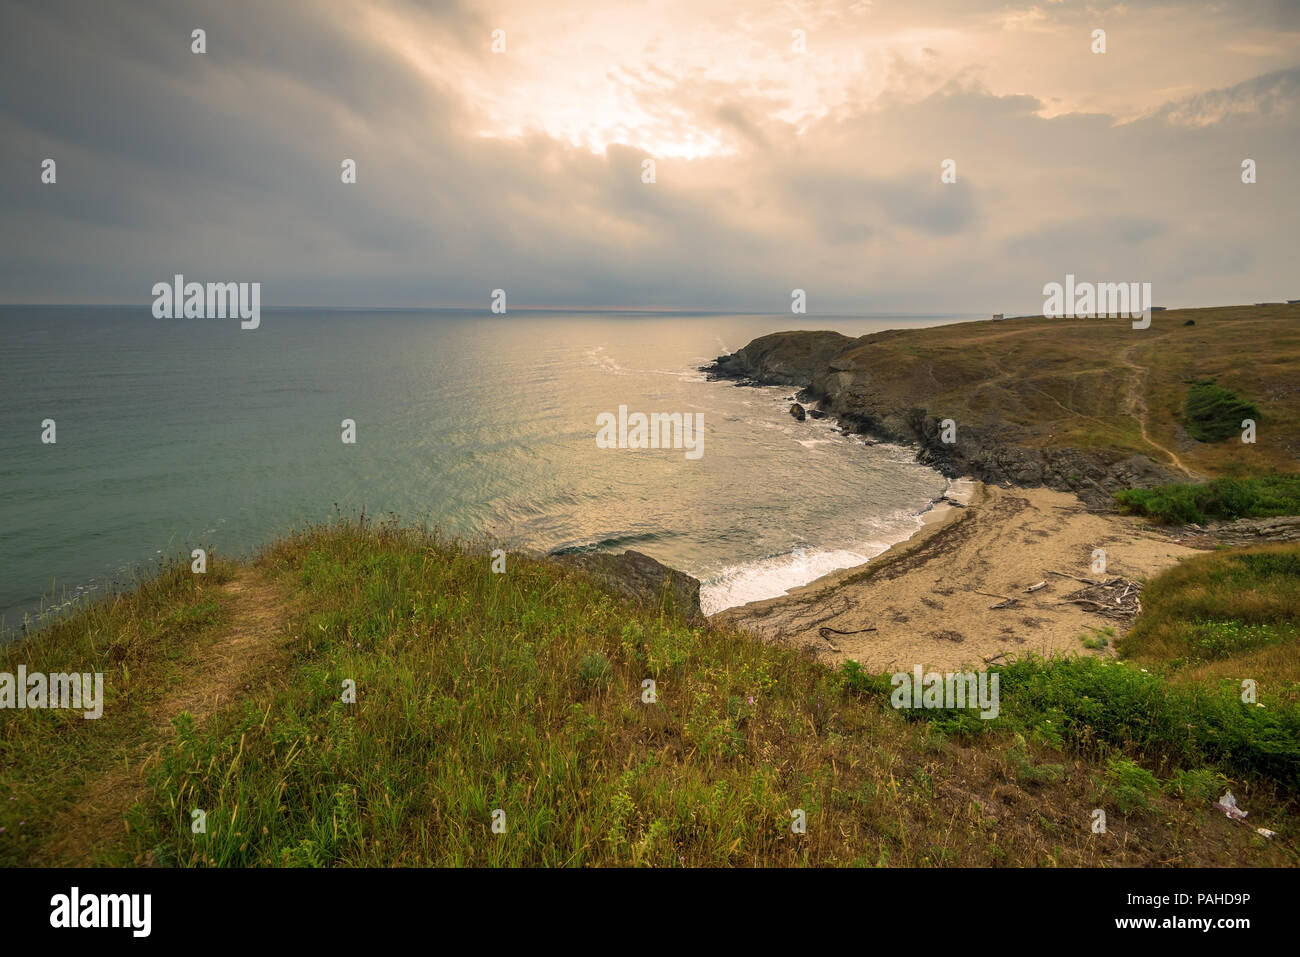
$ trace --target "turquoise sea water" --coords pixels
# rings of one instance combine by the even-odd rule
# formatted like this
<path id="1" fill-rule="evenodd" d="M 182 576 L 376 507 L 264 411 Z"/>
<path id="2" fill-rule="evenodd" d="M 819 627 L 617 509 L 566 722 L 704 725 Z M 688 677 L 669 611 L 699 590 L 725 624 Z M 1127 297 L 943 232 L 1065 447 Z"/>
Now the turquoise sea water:
<path id="1" fill-rule="evenodd" d="M 491 314 L 442 311 L 263 310 L 260 329 L 241 331 L 237 320 L 154 319 L 149 307 L 9 307 L 0 307 L 4 386 L 0 415 L 0 614 L 10 630 L 28 614 L 131 579 L 159 560 L 201 546 L 228 554 L 244 554 L 288 527 L 343 514 L 395 512 L 404 520 L 539 551 L 582 547 L 635 548 L 701 578 L 706 612 L 776 594 L 834 569 L 858 563 L 916 530 L 918 512 L 947 485 L 939 474 L 912 461 L 912 452 L 840 436 L 827 420 L 798 423 L 788 413 L 790 389 L 749 389 L 707 380 L 696 368 L 764 333 L 792 328 L 832 328 L 849 335 L 952 321 L 957 317 L 830 317 L 560 313 Z M 622 405 L 632 412 L 703 413 L 704 455 L 690 461 L 681 450 L 598 449 L 595 418 Z M 343 444 L 341 421 L 355 419 L 357 443 Z M 56 444 L 40 442 L 44 419 L 56 420 Z"/>

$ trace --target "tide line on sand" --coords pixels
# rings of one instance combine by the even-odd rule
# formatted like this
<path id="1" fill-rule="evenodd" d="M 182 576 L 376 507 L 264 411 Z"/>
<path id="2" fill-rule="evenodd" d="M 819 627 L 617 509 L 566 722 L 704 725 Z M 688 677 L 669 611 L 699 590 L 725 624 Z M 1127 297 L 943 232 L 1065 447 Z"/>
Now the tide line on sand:
<path id="1" fill-rule="evenodd" d="M 706 615 L 713 615 L 735 607 L 782 596 L 841 571 L 859 568 L 873 559 L 912 539 L 927 526 L 943 523 L 953 513 L 970 504 L 977 492 L 978 483 L 971 479 L 949 480 L 948 488 L 920 511 L 895 522 L 886 521 L 884 534 L 841 548 L 806 548 L 802 554 L 795 550 L 724 568 L 701 587 L 701 608 Z"/>
<path id="2" fill-rule="evenodd" d="M 713 623 L 738 626 L 762 637 L 812 649 L 833 663 L 852 658 L 870 670 L 909 669 L 918 663 L 926 667 L 982 667 L 990 659 L 1025 653 L 1114 653 L 1114 640 L 1099 652 L 1084 649 L 1078 636 L 1101 626 L 1120 630 L 1127 626 L 1098 616 L 1086 606 L 1063 601 L 1080 583 L 1048 573 L 1056 569 L 1086 580 L 1113 575 L 1139 581 L 1197 551 L 1135 518 L 1089 511 L 1075 495 L 1042 488 L 1005 488 L 973 482 L 956 490 L 927 512 L 920 531 L 859 565 L 835 572 L 776 597 L 729 608 L 710 616 Z M 1098 547 L 1106 553 L 1106 572 L 1100 576 L 1092 569 Z M 823 634 L 826 628 L 847 636 L 829 643 Z M 988 596 L 1015 597 L 1015 602 L 995 601 Z"/>

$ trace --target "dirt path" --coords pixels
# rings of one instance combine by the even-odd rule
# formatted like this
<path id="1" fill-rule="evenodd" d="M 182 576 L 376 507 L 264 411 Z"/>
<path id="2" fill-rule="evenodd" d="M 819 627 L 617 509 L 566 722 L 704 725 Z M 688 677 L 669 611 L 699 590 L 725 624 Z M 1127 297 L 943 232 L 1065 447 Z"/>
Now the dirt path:
<path id="1" fill-rule="evenodd" d="M 249 677 L 282 647 L 286 615 L 283 597 L 279 589 L 253 568 L 240 566 L 238 574 L 223 587 L 232 607 L 232 619 L 216 641 L 199 649 L 189 668 L 192 674 L 182 687 L 173 690 L 158 707 L 162 725 L 167 728 L 175 715 L 188 710 L 199 724 L 221 707 L 240 695 Z"/>
<path id="2" fill-rule="evenodd" d="M 171 722 L 179 714 L 188 710 L 200 727 L 210 716 L 242 695 L 248 685 L 278 659 L 288 637 L 285 627 L 287 615 L 281 590 L 255 568 L 241 565 L 233 579 L 221 587 L 223 605 L 230 610 L 230 620 L 214 637 L 195 648 L 179 669 L 184 677 L 172 687 L 160 702 L 150 707 L 155 719 L 121 764 L 87 782 L 83 793 L 53 825 L 52 832 L 66 836 L 46 846 L 40 863 L 88 864 L 96 847 L 125 825 L 124 816 L 131 806 L 145 796 L 145 772 L 177 738 Z"/>
<path id="3" fill-rule="evenodd" d="M 1137 346 L 1131 346 L 1118 357 L 1119 361 L 1133 372 L 1133 376 L 1128 385 L 1125 399 L 1128 412 L 1137 419 L 1143 440 L 1154 448 L 1164 453 L 1173 464 L 1186 475 L 1191 478 L 1197 477 L 1193 471 L 1186 467 L 1176 453 L 1157 442 L 1150 435 L 1147 428 L 1148 408 L 1142 394 L 1141 385 L 1149 371 L 1132 361 L 1130 355 Z"/>

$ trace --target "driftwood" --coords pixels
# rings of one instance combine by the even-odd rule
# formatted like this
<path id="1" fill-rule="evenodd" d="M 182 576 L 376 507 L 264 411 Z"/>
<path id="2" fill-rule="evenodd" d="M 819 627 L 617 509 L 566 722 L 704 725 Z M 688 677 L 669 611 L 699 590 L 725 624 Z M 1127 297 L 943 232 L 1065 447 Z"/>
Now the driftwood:
<path id="1" fill-rule="evenodd" d="M 1075 591 L 1056 604 L 1075 604 L 1092 609 L 1094 613 L 1120 621 L 1132 621 L 1141 611 L 1140 595 L 1142 588 L 1141 583 L 1117 577 L 1101 582 L 1090 582 L 1087 587 Z"/>
<path id="2" fill-rule="evenodd" d="M 841 651 L 840 647 L 831 639 L 830 634 L 843 635 L 852 635 L 876 631 L 876 627 L 869 627 L 857 630 L 847 631 L 831 628 L 827 626 L 818 627 L 818 633 L 821 638 L 826 640 L 832 651 L 839 652 Z"/>
<path id="3" fill-rule="evenodd" d="M 873 632 L 877 630 L 874 626 L 851 631 L 845 631 L 828 627 L 829 626 L 821 626 L 818 630 L 820 636 L 829 639 L 828 633 L 840 635 L 851 635 L 869 632 Z"/>
<path id="4" fill-rule="evenodd" d="M 800 616 L 783 617 L 779 615 L 772 615 L 777 619 L 770 633 L 772 639 L 778 641 L 786 640 L 797 634 L 806 632 L 824 622 L 848 612 L 853 606 L 847 597 L 842 596 L 825 603 L 810 604 L 810 610 Z"/>
<path id="5" fill-rule="evenodd" d="M 1040 581 L 1040 582 L 1025 589 L 1025 593 L 1033 593 L 1045 587 L 1047 583 L 1044 581 Z"/>
<path id="6" fill-rule="evenodd" d="M 1049 570 L 1048 573 L 1057 575 L 1063 577 L 1070 578 L 1088 585 L 1098 584 L 1091 580 L 1083 578 L 1070 574 L 1053 570 Z"/>
<path id="7" fill-rule="evenodd" d="M 992 593 L 988 593 L 972 589 L 973 593 L 989 597 L 993 597 L 1003 599 L 1000 603 L 988 606 L 991 609 L 1000 609 L 1010 607 L 1018 603 L 1018 599 L 1008 596 Z"/>

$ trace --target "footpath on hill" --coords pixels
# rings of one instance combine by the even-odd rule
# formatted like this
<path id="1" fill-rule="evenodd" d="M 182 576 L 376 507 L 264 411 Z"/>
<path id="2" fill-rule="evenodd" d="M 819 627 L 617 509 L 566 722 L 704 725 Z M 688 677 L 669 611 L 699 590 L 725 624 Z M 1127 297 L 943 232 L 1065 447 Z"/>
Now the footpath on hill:
<path id="1" fill-rule="evenodd" d="M 146 775 L 165 748 L 177 740 L 172 721 L 183 712 L 189 712 L 200 727 L 213 715 L 262 681 L 281 657 L 285 641 L 287 614 L 283 592 L 257 566 L 239 565 L 232 579 L 219 587 L 219 599 L 230 614 L 227 624 L 189 650 L 176 667 L 176 679 L 169 684 L 161 701 L 149 709 L 155 720 L 129 747 L 126 761 L 88 779 L 80 794 L 55 822 L 51 832 L 62 836 L 42 848 L 35 863 L 69 865 L 92 864 L 97 850 L 122 832 L 129 808 L 147 795 Z"/>

